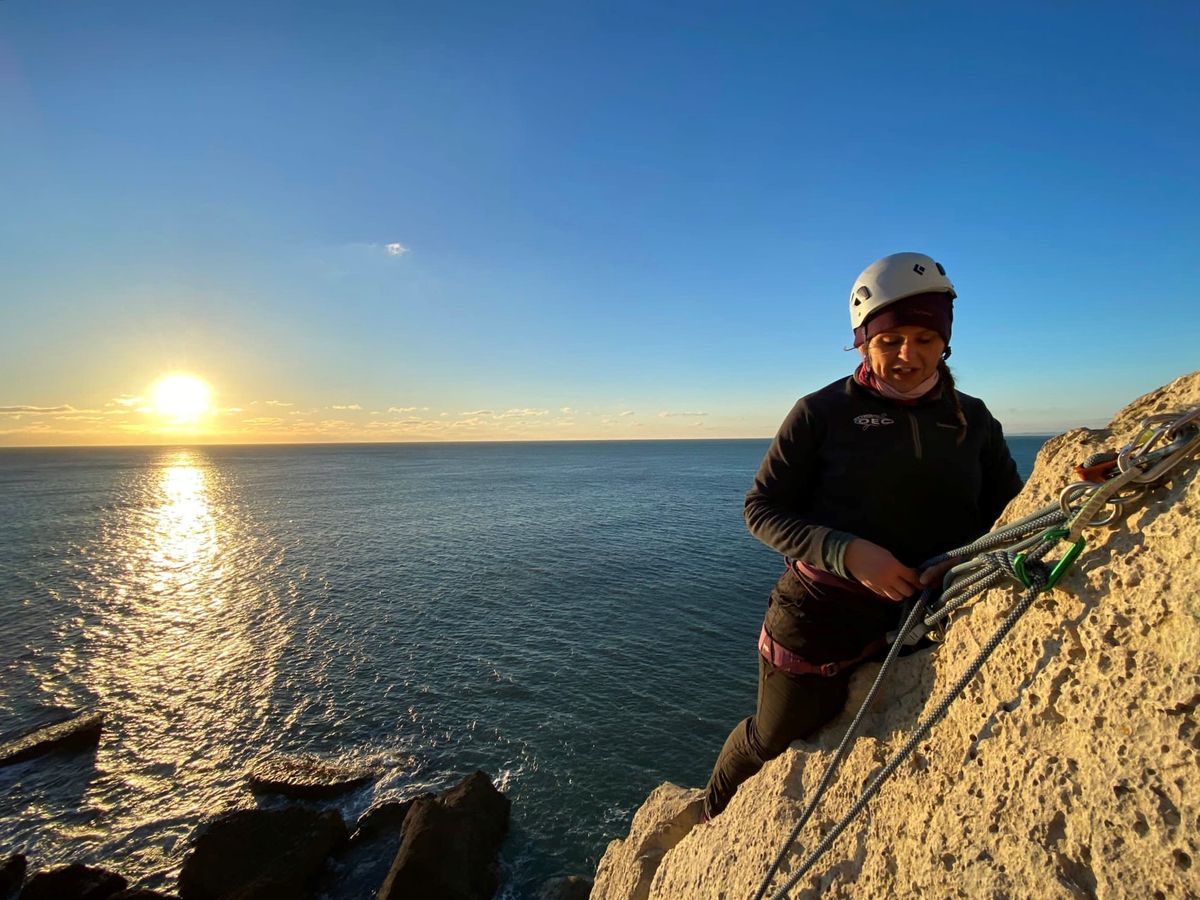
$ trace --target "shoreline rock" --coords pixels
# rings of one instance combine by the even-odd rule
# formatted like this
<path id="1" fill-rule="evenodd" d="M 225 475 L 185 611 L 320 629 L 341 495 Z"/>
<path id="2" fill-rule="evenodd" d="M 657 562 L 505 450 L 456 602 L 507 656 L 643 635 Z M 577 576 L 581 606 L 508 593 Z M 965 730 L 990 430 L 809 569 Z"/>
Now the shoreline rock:
<path id="1" fill-rule="evenodd" d="M 95 747 L 100 739 L 104 718 L 103 712 L 92 712 L 81 714 L 35 729 L 20 737 L 0 744 L 0 767 L 18 763 L 60 750 L 82 750 Z"/>
<path id="2" fill-rule="evenodd" d="M 340 814 L 332 810 L 320 812 L 297 806 L 276 810 L 239 810 L 219 816 L 202 826 L 184 860 L 178 882 L 180 900 L 215 900 L 227 897 L 303 897 L 307 895 L 330 854 L 347 841 L 347 830 Z"/>
<path id="3" fill-rule="evenodd" d="M 16 853 L 7 856 L 0 863 L 0 900 L 6 900 L 10 895 L 14 895 L 24 882 L 27 870 L 27 860 L 24 854 Z"/>
<path id="4" fill-rule="evenodd" d="M 125 890 L 129 884 L 124 877 L 102 868 L 75 863 L 35 874 L 27 880 L 19 895 L 20 900 L 105 900 Z"/>
<path id="5" fill-rule="evenodd" d="M 508 827 L 511 802 L 495 788 L 485 774 L 477 771 L 455 787 L 436 797 L 418 797 L 407 814 L 402 841 L 391 869 L 378 894 L 379 900 L 401 900 L 426 897 L 441 900 L 489 900 L 498 888 L 497 857 Z"/>
<path id="6" fill-rule="evenodd" d="M 333 763 L 306 756 L 290 756 L 276 755 L 257 762 L 247 775 L 248 785 L 253 793 L 273 793 L 297 799 L 329 799 L 370 782 L 379 775 L 375 769 Z"/>

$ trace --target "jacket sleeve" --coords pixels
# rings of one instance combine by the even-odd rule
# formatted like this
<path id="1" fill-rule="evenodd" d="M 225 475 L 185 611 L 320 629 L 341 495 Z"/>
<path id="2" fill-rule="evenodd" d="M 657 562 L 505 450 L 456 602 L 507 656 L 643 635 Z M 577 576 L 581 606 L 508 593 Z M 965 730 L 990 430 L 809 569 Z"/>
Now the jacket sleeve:
<path id="1" fill-rule="evenodd" d="M 1024 483 L 1018 472 L 1003 434 L 1002 424 L 987 412 L 988 435 L 984 445 L 982 458 L 983 492 L 980 501 L 980 509 L 986 520 L 986 527 L 990 528 L 1010 501 L 1020 492 Z"/>
<path id="2" fill-rule="evenodd" d="M 752 487 L 745 497 L 744 516 L 749 530 L 754 537 L 786 557 L 826 570 L 840 569 L 840 559 L 849 536 L 806 518 L 802 513 L 817 476 L 821 425 L 802 398 L 786 417 L 759 467 Z M 834 565 L 823 557 L 827 539 L 838 558 Z"/>

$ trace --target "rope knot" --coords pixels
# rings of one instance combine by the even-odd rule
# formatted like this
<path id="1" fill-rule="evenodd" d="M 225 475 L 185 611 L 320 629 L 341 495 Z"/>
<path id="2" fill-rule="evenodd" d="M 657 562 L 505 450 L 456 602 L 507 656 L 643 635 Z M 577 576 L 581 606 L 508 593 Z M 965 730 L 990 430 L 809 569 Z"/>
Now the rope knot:
<path id="1" fill-rule="evenodd" d="M 1021 555 L 1002 550 L 997 550 L 982 554 L 987 560 L 1003 571 L 1013 580 L 1028 588 L 1034 588 L 1039 592 L 1045 589 L 1050 580 L 1051 569 L 1038 558 L 1026 554 L 1018 565 L 1017 557 Z"/>

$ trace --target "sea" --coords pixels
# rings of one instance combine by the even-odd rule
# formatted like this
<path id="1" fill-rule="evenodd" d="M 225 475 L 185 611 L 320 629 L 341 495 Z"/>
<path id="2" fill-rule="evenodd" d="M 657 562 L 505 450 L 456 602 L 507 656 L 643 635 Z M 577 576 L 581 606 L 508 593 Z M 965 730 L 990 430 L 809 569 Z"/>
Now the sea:
<path id="1" fill-rule="evenodd" d="M 781 570 L 781 559 L 746 533 L 741 502 L 769 442 L 765 440 L 688 441 L 5 449 L 0 457 L 0 740 L 80 710 L 103 710 L 106 726 L 95 752 L 53 755 L 0 769 L 0 855 L 23 851 L 34 869 L 74 861 L 102 864 L 151 889 L 172 890 L 193 831 L 205 818 L 233 808 L 284 803 L 248 792 L 244 773 L 271 754 L 303 755 L 375 768 L 376 781 L 323 805 L 340 811 L 349 824 L 375 803 L 448 788 L 480 769 L 513 801 L 510 831 L 502 852 L 503 899 L 524 900 L 553 876 L 591 875 L 609 840 L 624 836 L 636 807 L 662 781 L 701 787 L 728 732 L 755 702 L 755 642 L 768 591 Z M 391 858 L 333 870 L 322 892 L 328 898 L 374 898 Z M 1008 443 L 1025 476 L 1045 436 L 1014 436 Z"/>

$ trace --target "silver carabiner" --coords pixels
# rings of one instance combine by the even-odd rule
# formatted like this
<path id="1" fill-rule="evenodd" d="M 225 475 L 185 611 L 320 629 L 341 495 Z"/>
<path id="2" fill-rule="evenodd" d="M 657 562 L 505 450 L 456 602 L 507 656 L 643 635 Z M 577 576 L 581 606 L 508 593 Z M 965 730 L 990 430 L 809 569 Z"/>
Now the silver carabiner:
<path id="1" fill-rule="evenodd" d="M 1060 492 L 1059 501 L 1062 511 L 1069 517 L 1073 517 L 1086 502 L 1080 503 L 1078 508 L 1074 505 L 1076 501 L 1087 495 L 1095 492 L 1101 485 L 1095 483 L 1083 481 L 1070 484 Z M 1084 524 L 1088 527 L 1097 527 L 1108 524 L 1117 518 L 1119 510 L 1115 509 L 1107 514 L 1099 516 Z M 1119 501 L 1109 498 L 1106 502 L 1114 505 Z"/>

